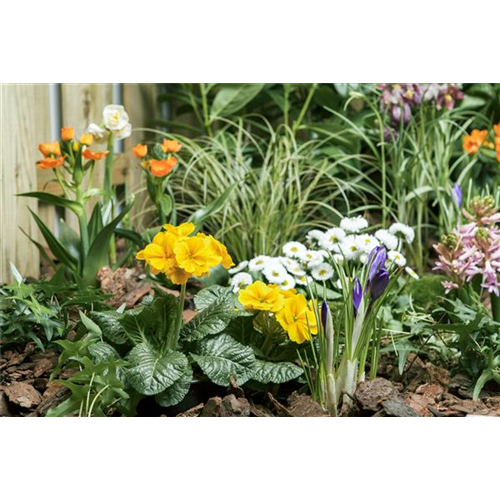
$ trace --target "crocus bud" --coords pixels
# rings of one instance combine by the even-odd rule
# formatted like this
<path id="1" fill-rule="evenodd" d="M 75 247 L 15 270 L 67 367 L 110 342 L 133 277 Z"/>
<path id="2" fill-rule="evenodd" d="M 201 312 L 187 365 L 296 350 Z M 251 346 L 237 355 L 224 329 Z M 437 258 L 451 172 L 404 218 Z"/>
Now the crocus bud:
<path id="1" fill-rule="evenodd" d="M 389 272 L 385 269 L 380 269 L 374 276 L 370 284 L 370 294 L 373 301 L 380 297 L 387 287 L 389 282 Z"/>
<path id="2" fill-rule="evenodd" d="M 61 139 L 64 141 L 69 141 L 73 140 L 75 134 L 74 131 L 73 127 L 62 127 L 61 130 Z"/>
<path id="3" fill-rule="evenodd" d="M 354 278 L 353 295 L 353 304 L 356 315 L 357 313 L 363 297 L 363 290 L 360 282 L 358 278 L 356 277 Z"/>
<path id="4" fill-rule="evenodd" d="M 324 330 L 326 331 L 329 314 L 330 313 L 328 303 L 325 301 L 323 301 L 321 311 L 321 319 Z"/>
<path id="5" fill-rule="evenodd" d="M 376 246 L 370 253 L 368 259 L 368 265 L 370 266 L 368 276 L 368 281 L 370 282 L 374 276 L 380 269 L 384 268 L 387 257 L 387 253 L 385 247 L 381 246 Z"/>

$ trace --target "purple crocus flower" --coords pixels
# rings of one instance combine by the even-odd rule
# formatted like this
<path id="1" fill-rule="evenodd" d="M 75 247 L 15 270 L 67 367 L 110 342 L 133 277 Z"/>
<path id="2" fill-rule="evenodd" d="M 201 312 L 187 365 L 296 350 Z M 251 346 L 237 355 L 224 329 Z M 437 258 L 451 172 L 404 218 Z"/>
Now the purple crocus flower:
<path id="1" fill-rule="evenodd" d="M 358 278 L 356 277 L 354 278 L 353 297 L 353 304 L 356 315 L 357 313 L 363 297 L 363 290 L 360 282 Z"/>
<path id="2" fill-rule="evenodd" d="M 370 266 L 368 274 L 368 282 L 370 283 L 375 275 L 379 270 L 384 268 L 387 257 L 387 253 L 385 247 L 381 246 L 376 246 L 370 253 L 367 261 L 369 266 Z"/>
<path id="3" fill-rule="evenodd" d="M 458 209 L 460 209 L 462 205 L 462 198 L 463 198 L 462 194 L 462 190 L 459 184 L 455 183 L 452 190 L 452 196 L 456 204 Z"/>
<path id="4" fill-rule="evenodd" d="M 388 285 L 389 281 L 389 272 L 385 269 L 379 269 L 372 279 L 370 283 L 370 290 L 371 300 L 374 301 L 384 292 Z"/>

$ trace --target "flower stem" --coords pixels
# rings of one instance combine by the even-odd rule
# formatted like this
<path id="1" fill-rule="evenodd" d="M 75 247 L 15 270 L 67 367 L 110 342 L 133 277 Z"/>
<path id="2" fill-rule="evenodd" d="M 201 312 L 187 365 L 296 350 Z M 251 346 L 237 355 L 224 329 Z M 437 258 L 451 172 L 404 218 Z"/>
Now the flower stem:
<path id="1" fill-rule="evenodd" d="M 181 285 L 180 299 L 178 304 L 178 308 L 175 327 L 173 334 L 167 341 L 167 345 L 169 349 L 173 350 L 177 350 L 180 331 L 183 325 L 183 315 L 184 305 L 186 293 L 186 289 L 187 285 L 185 283 Z"/>

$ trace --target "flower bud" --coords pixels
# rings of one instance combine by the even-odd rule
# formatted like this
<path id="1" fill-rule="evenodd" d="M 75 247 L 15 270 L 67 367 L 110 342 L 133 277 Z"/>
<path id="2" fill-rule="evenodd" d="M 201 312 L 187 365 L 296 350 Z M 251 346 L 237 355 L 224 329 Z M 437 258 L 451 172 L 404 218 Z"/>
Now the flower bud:
<path id="1" fill-rule="evenodd" d="M 84 134 L 81 138 L 80 140 L 81 144 L 87 146 L 91 146 L 93 142 L 93 136 L 90 134 Z"/>
<path id="2" fill-rule="evenodd" d="M 148 150 L 147 145 L 139 144 L 137 144 L 137 145 L 133 147 L 133 153 L 136 158 L 142 158 L 146 156 L 148 152 Z"/>
<path id="3" fill-rule="evenodd" d="M 61 139 L 64 141 L 69 141 L 73 140 L 75 134 L 74 129 L 73 127 L 62 127 L 61 130 Z"/>

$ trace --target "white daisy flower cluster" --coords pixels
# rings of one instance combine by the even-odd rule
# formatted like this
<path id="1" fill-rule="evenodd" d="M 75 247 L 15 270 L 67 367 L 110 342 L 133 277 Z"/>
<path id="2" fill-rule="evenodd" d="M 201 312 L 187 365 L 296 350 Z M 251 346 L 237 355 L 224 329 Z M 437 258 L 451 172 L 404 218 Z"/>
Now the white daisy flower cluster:
<path id="1" fill-rule="evenodd" d="M 412 228 L 400 223 L 394 223 L 387 229 L 380 229 L 373 233 L 368 232 L 369 224 L 363 216 L 342 219 L 339 226 L 326 231 L 312 230 L 306 235 L 307 246 L 297 241 L 290 241 L 283 246 L 283 257 L 274 257 L 259 255 L 249 261 L 244 261 L 230 271 L 232 275 L 231 284 L 235 292 L 259 279 L 279 286 L 284 290 L 299 287 L 306 287 L 312 281 L 322 283 L 334 278 L 334 266 L 327 260 L 332 259 L 338 264 L 347 261 L 366 263 L 370 253 L 376 246 L 384 246 L 388 252 L 388 260 L 399 267 L 406 267 L 406 260 L 401 251 L 403 244 L 412 242 L 415 235 Z M 336 280 L 333 285 L 338 286 Z"/>

